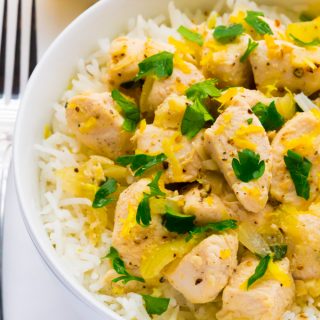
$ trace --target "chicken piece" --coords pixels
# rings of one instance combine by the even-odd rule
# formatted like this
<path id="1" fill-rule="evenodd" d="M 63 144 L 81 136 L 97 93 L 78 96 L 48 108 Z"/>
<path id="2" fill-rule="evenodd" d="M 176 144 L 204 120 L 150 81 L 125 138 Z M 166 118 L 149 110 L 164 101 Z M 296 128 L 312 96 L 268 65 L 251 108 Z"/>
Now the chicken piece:
<path id="1" fill-rule="evenodd" d="M 165 171 L 165 183 L 184 182 L 191 182 L 196 180 L 201 166 L 201 162 L 199 156 L 192 143 L 178 131 L 172 130 L 166 130 L 153 125 L 147 125 L 145 129 L 136 131 L 134 138 L 137 144 L 137 151 L 147 154 L 152 154 L 165 153 L 167 157 L 168 168 Z"/>
<path id="2" fill-rule="evenodd" d="M 258 103 L 260 102 L 266 105 L 269 105 L 274 99 L 266 97 L 263 93 L 257 90 L 242 89 L 240 92 L 233 96 L 231 98 L 226 104 L 226 106 L 234 105 L 243 106 L 248 106 L 248 104 L 251 108 L 253 107 Z"/>
<path id="3" fill-rule="evenodd" d="M 310 205 L 309 211 L 299 211 L 294 207 L 289 206 L 283 213 L 281 221 L 281 229 L 285 232 L 288 244 L 288 256 L 290 259 L 292 265 L 293 275 L 295 279 L 309 280 L 317 278 L 318 280 L 320 277 L 320 250 L 319 246 L 320 240 L 320 232 L 319 234 L 320 223 L 319 204 Z"/>
<path id="4" fill-rule="evenodd" d="M 187 191 L 184 195 L 185 202 L 183 210 L 185 214 L 194 215 L 196 218 L 196 222 L 200 224 L 205 224 L 211 222 L 223 220 L 229 218 L 228 212 L 224 205 L 219 196 L 211 192 L 206 192 L 202 186 L 198 185 L 199 186 L 194 187 Z"/>
<path id="5" fill-rule="evenodd" d="M 199 69 L 192 64 L 188 62 L 183 62 L 183 66 L 174 67 L 172 75 L 170 77 L 163 79 L 155 79 L 157 78 L 147 79 L 143 88 L 140 101 L 141 111 L 143 114 L 147 114 L 152 115 L 158 106 L 172 93 L 178 94 L 180 95 L 184 94 L 187 88 L 196 83 L 205 80 L 203 75 Z"/>
<path id="6" fill-rule="evenodd" d="M 222 310 L 217 313 L 217 320 L 224 320 L 248 319 L 253 320 L 279 320 L 284 312 L 293 303 L 295 290 L 293 280 L 289 270 L 289 260 L 286 258 L 279 262 L 274 262 L 281 270 L 287 283 L 282 283 L 278 280 L 266 274 L 265 276 L 254 284 L 247 290 L 243 287 L 247 281 L 254 273 L 259 261 L 256 257 L 247 257 L 239 264 L 228 285 L 224 290 L 222 298 L 223 304 Z"/>
<path id="7" fill-rule="evenodd" d="M 107 157 L 114 160 L 119 156 L 133 151 L 133 145 L 131 141 L 132 134 L 123 130 L 122 127 L 124 119 L 118 111 L 112 98 L 110 93 L 93 93 L 86 95 L 79 95 L 72 98 L 68 101 L 66 112 L 67 123 L 71 131 L 81 143 L 90 148 L 96 153 Z"/>
<path id="8" fill-rule="evenodd" d="M 252 73 L 248 59 L 244 62 L 240 62 L 240 58 L 245 52 L 248 46 L 249 36 L 243 35 L 231 43 L 223 45 L 211 38 L 204 44 L 203 49 L 201 63 L 203 68 L 203 72 L 206 78 L 215 78 L 219 80 L 219 86 L 223 87 L 230 86 L 249 87 L 252 81 Z"/>
<path id="9" fill-rule="evenodd" d="M 173 287 L 184 295 L 186 299 L 192 303 L 206 303 L 214 300 L 222 289 L 226 286 L 228 281 L 237 265 L 237 259 L 238 241 L 236 233 L 231 232 L 218 235 L 214 234 L 204 240 L 198 245 L 188 254 L 184 256 L 177 266 L 173 271 L 169 270 L 166 276 L 169 282 Z"/>
<path id="10" fill-rule="evenodd" d="M 288 121 L 282 129 L 276 135 L 272 143 L 273 172 L 271 188 L 271 195 L 277 200 L 283 203 L 291 204 L 302 208 L 307 206 L 318 198 L 318 191 L 320 180 L 319 174 L 320 166 L 320 117 L 320 113 L 316 111 L 308 111 L 310 112 L 297 113 L 295 117 Z M 286 167 L 283 157 L 287 154 L 287 150 L 292 150 L 307 158 L 312 164 L 308 179 L 310 187 L 310 198 L 307 200 L 297 195 L 295 187 L 289 172 Z"/>
<path id="11" fill-rule="evenodd" d="M 259 120 L 253 113 L 249 106 L 241 106 L 236 105 L 228 107 L 223 114 L 219 116 L 213 126 L 205 131 L 205 144 L 207 151 L 216 162 L 224 175 L 228 183 L 235 193 L 240 202 L 246 210 L 257 213 L 265 207 L 268 199 L 268 192 L 271 180 L 271 147 L 266 133 Z M 263 174 L 260 178 L 246 182 L 240 181 L 236 176 L 232 167 L 232 162 L 233 158 L 238 159 L 238 152 L 244 149 L 249 149 L 260 155 L 260 161 L 265 161 L 265 170 Z M 252 123 L 250 124 L 246 121 L 252 117 Z"/>
<path id="12" fill-rule="evenodd" d="M 108 65 L 109 81 L 111 85 L 117 87 L 121 84 L 132 80 L 137 74 L 139 70 L 138 64 L 146 58 L 161 52 L 166 51 L 173 52 L 173 48 L 171 45 L 161 42 L 149 39 L 147 40 L 130 38 L 122 36 L 112 41 L 109 51 L 107 65 Z"/>
<path id="13" fill-rule="evenodd" d="M 255 83 L 258 89 L 263 92 L 267 91 L 270 85 L 274 86 L 280 90 L 280 91 L 286 88 L 294 92 L 303 92 L 308 96 L 320 90 L 320 82 L 318 81 L 320 74 L 320 47 L 313 47 L 310 49 L 293 45 L 288 42 L 277 40 L 272 45 L 265 42 L 267 41 L 259 41 L 259 45 L 251 54 L 249 58 L 253 69 Z"/>
<path id="14" fill-rule="evenodd" d="M 156 244 L 162 244 L 166 241 L 170 241 L 170 234 L 162 225 L 161 215 L 153 215 L 151 224 L 147 228 L 143 227 L 136 223 L 136 214 L 138 206 L 143 197 L 143 193 L 149 193 L 150 189 L 147 185 L 152 181 L 149 179 L 142 179 L 134 183 L 121 193 L 116 206 L 114 228 L 112 238 L 112 245 L 117 249 L 127 268 L 136 275 L 140 275 L 140 271 L 141 259 L 145 251 Z"/>
<path id="15" fill-rule="evenodd" d="M 153 123 L 156 126 L 165 129 L 176 130 L 180 130 L 181 124 L 187 105 L 193 103 L 184 96 L 179 96 L 176 94 L 171 94 L 165 99 L 161 105 L 159 105 L 155 112 L 155 115 Z"/>

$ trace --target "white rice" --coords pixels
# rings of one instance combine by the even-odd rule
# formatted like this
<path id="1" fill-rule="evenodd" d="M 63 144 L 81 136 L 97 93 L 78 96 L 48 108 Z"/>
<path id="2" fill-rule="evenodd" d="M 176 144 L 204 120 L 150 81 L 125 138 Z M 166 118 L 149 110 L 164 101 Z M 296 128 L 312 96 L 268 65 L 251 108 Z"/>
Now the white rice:
<path id="1" fill-rule="evenodd" d="M 41 215 L 44 227 L 62 263 L 69 271 L 97 300 L 126 319 L 146 320 L 150 319 L 144 307 L 143 299 L 139 294 L 131 293 L 116 297 L 99 293 L 105 284 L 106 274 L 112 269 L 108 261 L 100 258 L 105 256 L 111 245 L 111 232 L 107 230 L 102 234 L 101 242 L 98 247 L 94 246 L 87 237 L 84 228 L 86 218 L 82 213 L 83 208 L 91 205 L 91 200 L 84 198 L 66 198 L 63 192 L 61 183 L 55 173 L 57 170 L 69 167 L 76 167 L 79 162 L 85 160 L 86 156 L 79 153 L 80 145 L 68 132 L 64 106 L 67 100 L 77 94 L 88 92 L 104 92 L 106 85 L 106 58 L 110 43 L 108 39 L 99 40 L 99 49 L 87 59 L 78 61 L 77 75 L 71 80 L 71 88 L 65 92 L 60 101 L 53 106 L 54 114 L 52 123 L 53 134 L 36 147 L 39 157 L 40 181 L 40 190 L 42 205 Z M 145 38 L 149 37 L 163 41 L 167 41 L 168 36 L 180 37 L 176 30 L 180 25 L 191 26 L 194 22 L 199 23 L 205 19 L 203 12 L 199 10 L 195 13 L 183 13 L 171 3 L 169 7 L 169 25 L 162 24 L 168 20 L 163 16 L 148 20 L 140 16 L 128 22 L 129 37 Z M 217 0 L 214 10 L 226 12 L 233 10 L 261 10 L 266 12 L 268 16 L 280 18 L 284 24 L 291 22 L 289 18 L 279 13 L 277 8 L 259 7 L 254 3 L 243 0 Z M 303 316 L 307 319 L 320 319 L 320 312 L 313 304 L 311 297 L 304 309 L 297 306 L 283 315 L 283 320 L 296 320 Z M 197 316 L 190 317 L 190 313 L 180 311 L 175 299 L 171 299 L 169 309 L 161 316 L 154 317 L 158 319 L 174 320 L 178 319 L 209 319 L 201 309 Z M 223 14 L 217 18 L 217 24 L 222 24 L 227 20 L 228 14 Z M 209 318 L 214 319 L 212 313 Z"/>

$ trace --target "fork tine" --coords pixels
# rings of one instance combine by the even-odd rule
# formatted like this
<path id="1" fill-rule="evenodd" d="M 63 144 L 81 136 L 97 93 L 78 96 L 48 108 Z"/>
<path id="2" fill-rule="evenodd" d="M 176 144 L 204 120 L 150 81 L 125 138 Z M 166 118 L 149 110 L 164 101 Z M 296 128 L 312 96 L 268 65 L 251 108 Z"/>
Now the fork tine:
<path id="1" fill-rule="evenodd" d="M 7 104 L 10 102 L 12 95 L 12 91 L 14 68 L 14 64 L 16 43 L 17 25 L 18 12 L 18 8 L 19 0 L 8 0 L 7 3 L 7 35 L 6 40 L 5 69 L 4 92 L 4 103 Z"/>
<path id="2" fill-rule="evenodd" d="M 21 40 L 20 63 L 20 93 L 23 93 L 25 87 L 29 76 L 29 69 L 30 51 L 31 29 L 32 8 L 33 0 L 22 0 L 21 7 L 21 16 L 22 22 L 21 26 L 23 26 L 21 29 Z"/>
<path id="3" fill-rule="evenodd" d="M 2 36 L 3 20 L 4 14 L 5 0 L 0 0 L 0 52 L 1 52 Z"/>

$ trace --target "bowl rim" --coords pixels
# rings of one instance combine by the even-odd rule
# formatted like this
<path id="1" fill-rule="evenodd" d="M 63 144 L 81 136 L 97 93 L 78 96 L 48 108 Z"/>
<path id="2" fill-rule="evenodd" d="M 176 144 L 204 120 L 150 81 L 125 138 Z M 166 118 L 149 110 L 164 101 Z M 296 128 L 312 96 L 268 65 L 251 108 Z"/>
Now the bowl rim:
<path id="1" fill-rule="evenodd" d="M 23 200 L 21 196 L 23 189 L 20 177 L 19 157 L 19 150 L 17 140 L 21 134 L 21 130 L 25 116 L 26 110 L 26 101 L 28 101 L 33 89 L 39 71 L 45 66 L 48 59 L 60 44 L 64 42 L 64 38 L 75 29 L 84 21 L 96 12 L 100 10 L 108 3 L 113 0 L 101 0 L 91 6 L 72 21 L 57 37 L 50 45 L 36 66 L 27 84 L 20 103 L 14 130 L 14 139 L 12 163 L 13 167 L 15 188 L 22 217 L 28 233 L 34 245 L 45 263 L 62 285 L 79 301 L 79 300 L 92 310 L 101 316 L 108 317 L 115 320 L 123 320 L 123 317 L 113 311 L 106 305 L 96 299 L 83 285 L 79 283 L 69 271 L 62 265 L 61 261 L 58 261 L 58 257 L 48 252 L 36 229 L 35 225 L 29 221 L 27 212 L 29 211 L 26 204 Z"/>

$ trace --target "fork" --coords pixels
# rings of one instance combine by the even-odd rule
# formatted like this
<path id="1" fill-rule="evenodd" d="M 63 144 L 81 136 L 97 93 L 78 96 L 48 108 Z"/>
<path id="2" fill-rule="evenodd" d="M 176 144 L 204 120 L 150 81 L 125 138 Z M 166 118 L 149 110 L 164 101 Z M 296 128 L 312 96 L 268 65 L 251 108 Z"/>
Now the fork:
<path id="1" fill-rule="evenodd" d="M 0 305 L 0 320 L 3 320 L 2 287 L 2 260 L 3 238 L 4 212 L 4 205 L 5 199 L 7 178 L 11 160 L 12 138 L 14 124 L 19 103 L 31 71 L 35 65 L 36 59 L 36 37 L 35 14 L 35 0 L 0 0 Z"/>

